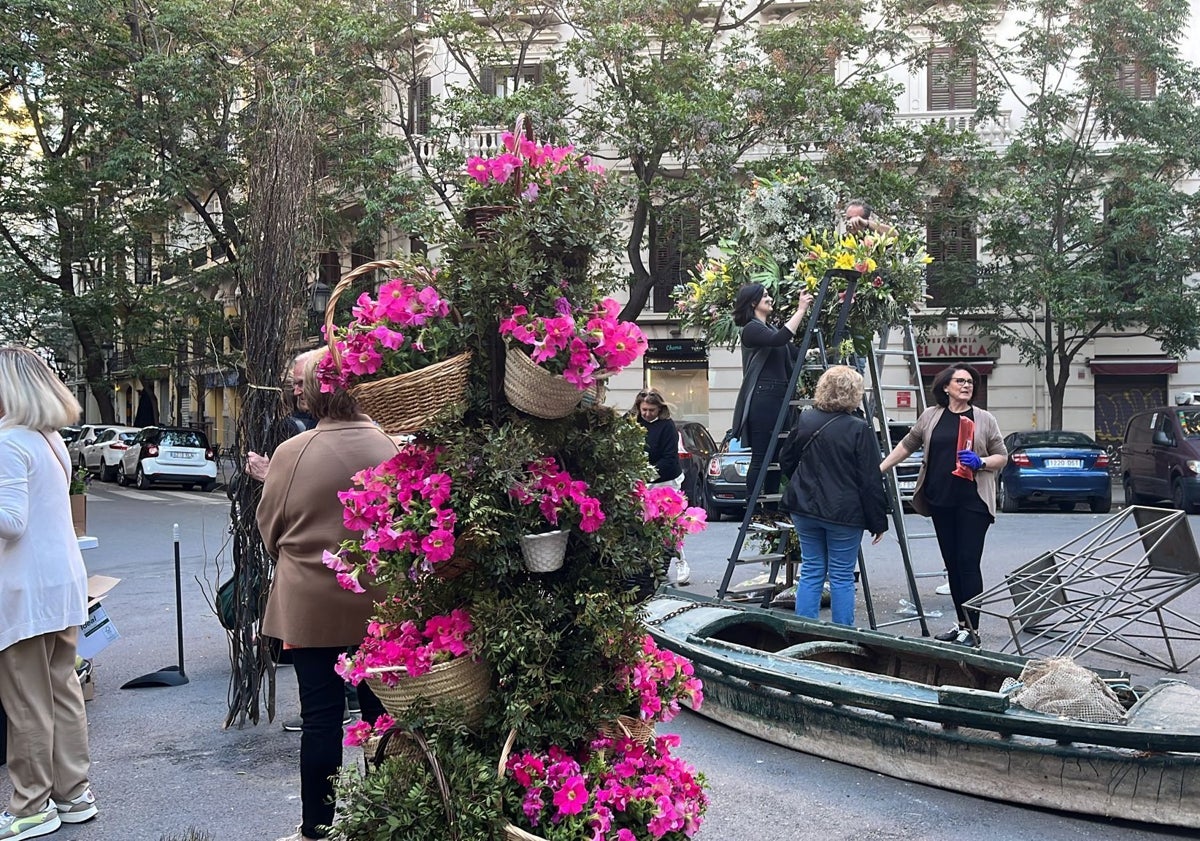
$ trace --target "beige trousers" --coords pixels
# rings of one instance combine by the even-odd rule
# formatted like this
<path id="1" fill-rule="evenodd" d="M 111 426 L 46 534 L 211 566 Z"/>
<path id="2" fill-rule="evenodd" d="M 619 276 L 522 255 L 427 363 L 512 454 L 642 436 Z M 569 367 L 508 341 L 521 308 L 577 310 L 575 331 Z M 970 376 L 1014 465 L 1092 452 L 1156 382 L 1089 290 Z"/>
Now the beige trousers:
<path id="1" fill-rule="evenodd" d="M 82 691 L 75 670 L 77 627 L 20 641 L 0 651 L 0 699 L 8 718 L 8 770 L 15 791 L 9 811 L 18 816 L 25 816 L 41 810 L 49 798 L 64 803 L 81 795 L 89 785 L 88 775 L 90 764 L 86 715 Z"/>

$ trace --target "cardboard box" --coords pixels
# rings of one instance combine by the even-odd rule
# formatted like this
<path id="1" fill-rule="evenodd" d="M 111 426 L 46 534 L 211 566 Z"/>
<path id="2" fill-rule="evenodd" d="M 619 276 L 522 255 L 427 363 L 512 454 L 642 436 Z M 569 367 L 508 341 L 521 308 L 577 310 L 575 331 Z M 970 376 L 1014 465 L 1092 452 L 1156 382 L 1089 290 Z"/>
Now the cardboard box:
<path id="1" fill-rule="evenodd" d="M 88 619 L 81 628 L 77 644 L 77 652 L 80 657 L 90 659 L 120 637 L 119 631 L 109 618 L 100 601 L 120 580 L 108 576 L 94 575 L 88 579 Z"/>

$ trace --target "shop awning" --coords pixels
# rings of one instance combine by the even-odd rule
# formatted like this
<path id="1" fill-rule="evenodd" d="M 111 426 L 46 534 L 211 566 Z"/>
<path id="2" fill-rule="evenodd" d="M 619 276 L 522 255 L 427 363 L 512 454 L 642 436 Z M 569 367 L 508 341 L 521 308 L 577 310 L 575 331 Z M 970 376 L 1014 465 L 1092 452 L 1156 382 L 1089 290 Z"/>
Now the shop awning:
<path id="1" fill-rule="evenodd" d="M 1087 363 L 1093 375 L 1144 376 L 1173 374 L 1178 372 L 1178 361 L 1168 357 L 1094 357 Z"/>

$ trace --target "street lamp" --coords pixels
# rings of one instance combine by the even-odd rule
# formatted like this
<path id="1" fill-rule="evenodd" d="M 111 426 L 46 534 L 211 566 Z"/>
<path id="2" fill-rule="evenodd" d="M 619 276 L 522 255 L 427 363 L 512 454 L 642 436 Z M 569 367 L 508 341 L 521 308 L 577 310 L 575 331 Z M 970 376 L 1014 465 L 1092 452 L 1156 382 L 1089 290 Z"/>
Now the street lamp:
<path id="1" fill-rule="evenodd" d="M 318 278 L 312 286 L 309 310 L 309 335 L 315 335 L 319 334 L 331 296 L 331 287 Z"/>

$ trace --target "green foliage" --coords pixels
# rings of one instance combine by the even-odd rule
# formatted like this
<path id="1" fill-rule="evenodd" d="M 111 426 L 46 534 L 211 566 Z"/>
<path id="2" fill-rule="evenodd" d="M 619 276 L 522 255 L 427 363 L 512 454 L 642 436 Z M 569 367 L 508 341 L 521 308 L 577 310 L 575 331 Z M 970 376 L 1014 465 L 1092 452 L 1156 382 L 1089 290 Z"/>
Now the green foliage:
<path id="1" fill-rule="evenodd" d="M 329 837 L 346 841 L 388 841 L 399 838 L 421 841 L 481 841 L 500 837 L 501 819 L 496 809 L 501 794 L 495 766 L 502 745 L 485 741 L 447 720 L 420 729 L 436 759 L 437 769 L 424 757 L 401 756 L 387 759 L 365 776 L 357 770 L 343 770 L 336 781 L 340 815 Z M 445 801 L 438 778 L 440 773 L 450 800 Z"/>

